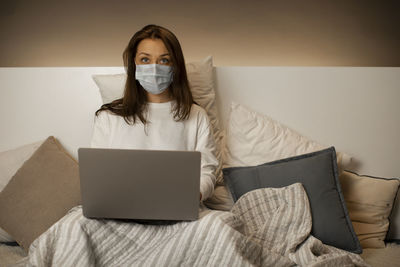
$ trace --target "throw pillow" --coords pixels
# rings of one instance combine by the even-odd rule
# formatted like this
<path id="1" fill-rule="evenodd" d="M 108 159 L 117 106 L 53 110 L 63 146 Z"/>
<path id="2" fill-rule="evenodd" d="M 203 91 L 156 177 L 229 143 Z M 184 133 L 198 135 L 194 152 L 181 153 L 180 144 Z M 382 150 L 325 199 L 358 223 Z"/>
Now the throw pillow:
<path id="1" fill-rule="evenodd" d="M 212 196 L 204 201 L 204 203 L 208 208 L 216 210 L 229 211 L 230 211 L 234 204 L 234 202 L 230 193 L 227 188 L 225 183 L 225 185 L 216 185 Z"/>
<path id="2" fill-rule="evenodd" d="M 361 253 L 362 249 L 352 226 L 347 210 L 341 190 L 338 175 L 335 149 L 332 147 L 327 149 L 263 164 L 258 166 L 246 167 L 232 167 L 223 169 L 224 178 L 228 185 L 233 198 L 236 202 L 241 196 L 250 191 L 255 189 L 269 187 L 278 188 L 287 186 L 296 183 L 302 183 L 303 186 L 308 196 L 312 214 L 312 230 L 311 234 L 326 244 L 355 253 Z"/>
<path id="3" fill-rule="evenodd" d="M 55 138 L 51 136 L 41 145 L 16 173 L 0 194 L 0 226 L 5 230 L 27 251 L 30 245 L 34 240 L 68 212 L 72 207 L 80 204 L 80 190 L 78 164 L 64 149 L 61 145 Z"/>
<path id="4" fill-rule="evenodd" d="M 17 148 L 5 151 L 0 153 L 0 193 L 3 189 L 7 185 L 10 180 L 27 159 L 29 159 L 36 150 L 44 141 L 39 141 L 37 142 L 21 146 Z M 6 232 L 0 227 L 0 242 L 14 242 L 15 240 Z"/>
<path id="5" fill-rule="evenodd" d="M 393 206 L 391 214 L 389 218 L 389 226 L 388 233 L 386 237 L 386 240 L 391 241 L 395 241 L 400 244 L 400 189 L 399 189 L 395 198 L 394 206 Z"/>
<path id="6" fill-rule="evenodd" d="M 385 244 L 384 240 L 388 230 L 389 224 L 389 218 L 400 183 L 398 179 L 387 179 L 369 176 L 361 175 L 348 171 L 344 171 L 340 176 L 340 181 L 344 197 L 347 205 L 354 229 L 358 237 L 363 248 L 384 248 Z"/>

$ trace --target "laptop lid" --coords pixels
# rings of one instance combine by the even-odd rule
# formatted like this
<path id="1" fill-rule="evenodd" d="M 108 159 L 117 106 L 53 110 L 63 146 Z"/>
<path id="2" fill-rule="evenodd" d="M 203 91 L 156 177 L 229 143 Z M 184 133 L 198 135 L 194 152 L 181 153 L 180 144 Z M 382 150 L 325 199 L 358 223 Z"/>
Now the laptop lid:
<path id="1" fill-rule="evenodd" d="M 78 148 L 80 181 L 83 213 L 85 217 L 94 218 L 133 219 L 156 220 L 193 220 L 198 219 L 200 187 L 200 175 L 201 155 L 199 151 L 138 150 L 129 149 Z"/>

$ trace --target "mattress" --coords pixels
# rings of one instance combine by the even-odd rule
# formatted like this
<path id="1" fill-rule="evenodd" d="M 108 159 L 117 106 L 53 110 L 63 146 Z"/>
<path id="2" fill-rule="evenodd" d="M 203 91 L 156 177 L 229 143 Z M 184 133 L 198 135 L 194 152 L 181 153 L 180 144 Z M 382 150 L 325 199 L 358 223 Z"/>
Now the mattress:
<path id="1" fill-rule="evenodd" d="M 379 267 L 394 266 L 392 267 L 400 266 L 400 244 L 392 243 L 387 243 L 386 247 L 382 249 L 364 249 L 361 257 L 369 264 L 374 267 Z M 0 244 L 0 266 L 3 267 L 11 266 L 19 261 L 23 261 L 23 258 L 27 256 L 27 253 L 19 246 L 12 246 L 4 244 Z"/>

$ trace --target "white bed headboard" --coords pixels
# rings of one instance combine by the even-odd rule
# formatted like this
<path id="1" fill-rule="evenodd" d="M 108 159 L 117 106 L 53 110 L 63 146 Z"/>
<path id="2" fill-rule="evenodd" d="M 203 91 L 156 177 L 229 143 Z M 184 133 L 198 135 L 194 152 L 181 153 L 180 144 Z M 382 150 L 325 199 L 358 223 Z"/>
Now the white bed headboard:
<path id="1" fill-rule="evenodd" d="M 222 124 L 226 121 L 231 101 L 235 101 L 277 120 L 306 136 L 323 144 L 335 146 L 337 150 L 345 152 L 353 156 L 360 163 L 355 170 L 364 174 L 389 177 L 400 177 L 400 68 L 330 67 L 216 67 L 216 93 Z M 91 78 L 92 74 L 124 73 L 123 67 L 40 67 L 38 68 L 0 68 L 0 126 L 0 151 L 6 150 L 43 139 L 52 134 L 76 157 L 78 147 L 89 145 L 92 129 L 94 112 L 102 103 L 97 87 Z"/>

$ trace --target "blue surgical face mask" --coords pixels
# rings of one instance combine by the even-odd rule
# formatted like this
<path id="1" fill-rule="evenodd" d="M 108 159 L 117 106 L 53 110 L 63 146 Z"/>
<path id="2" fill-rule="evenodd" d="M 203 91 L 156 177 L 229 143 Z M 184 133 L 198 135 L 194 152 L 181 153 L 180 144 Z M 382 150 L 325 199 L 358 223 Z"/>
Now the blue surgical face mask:
<path id="1" fill-rule="evenodd" d="M 173 79 L 173 74 L 172 67 L 167 65 L 153 64 L 141 64 L 136 66 L 136 70 L 135 74 L 136 80 L 138 80 L 142 87 L 147 91 L 152 94 L 159 94 L 168 88 L 171 83 Z"/>

